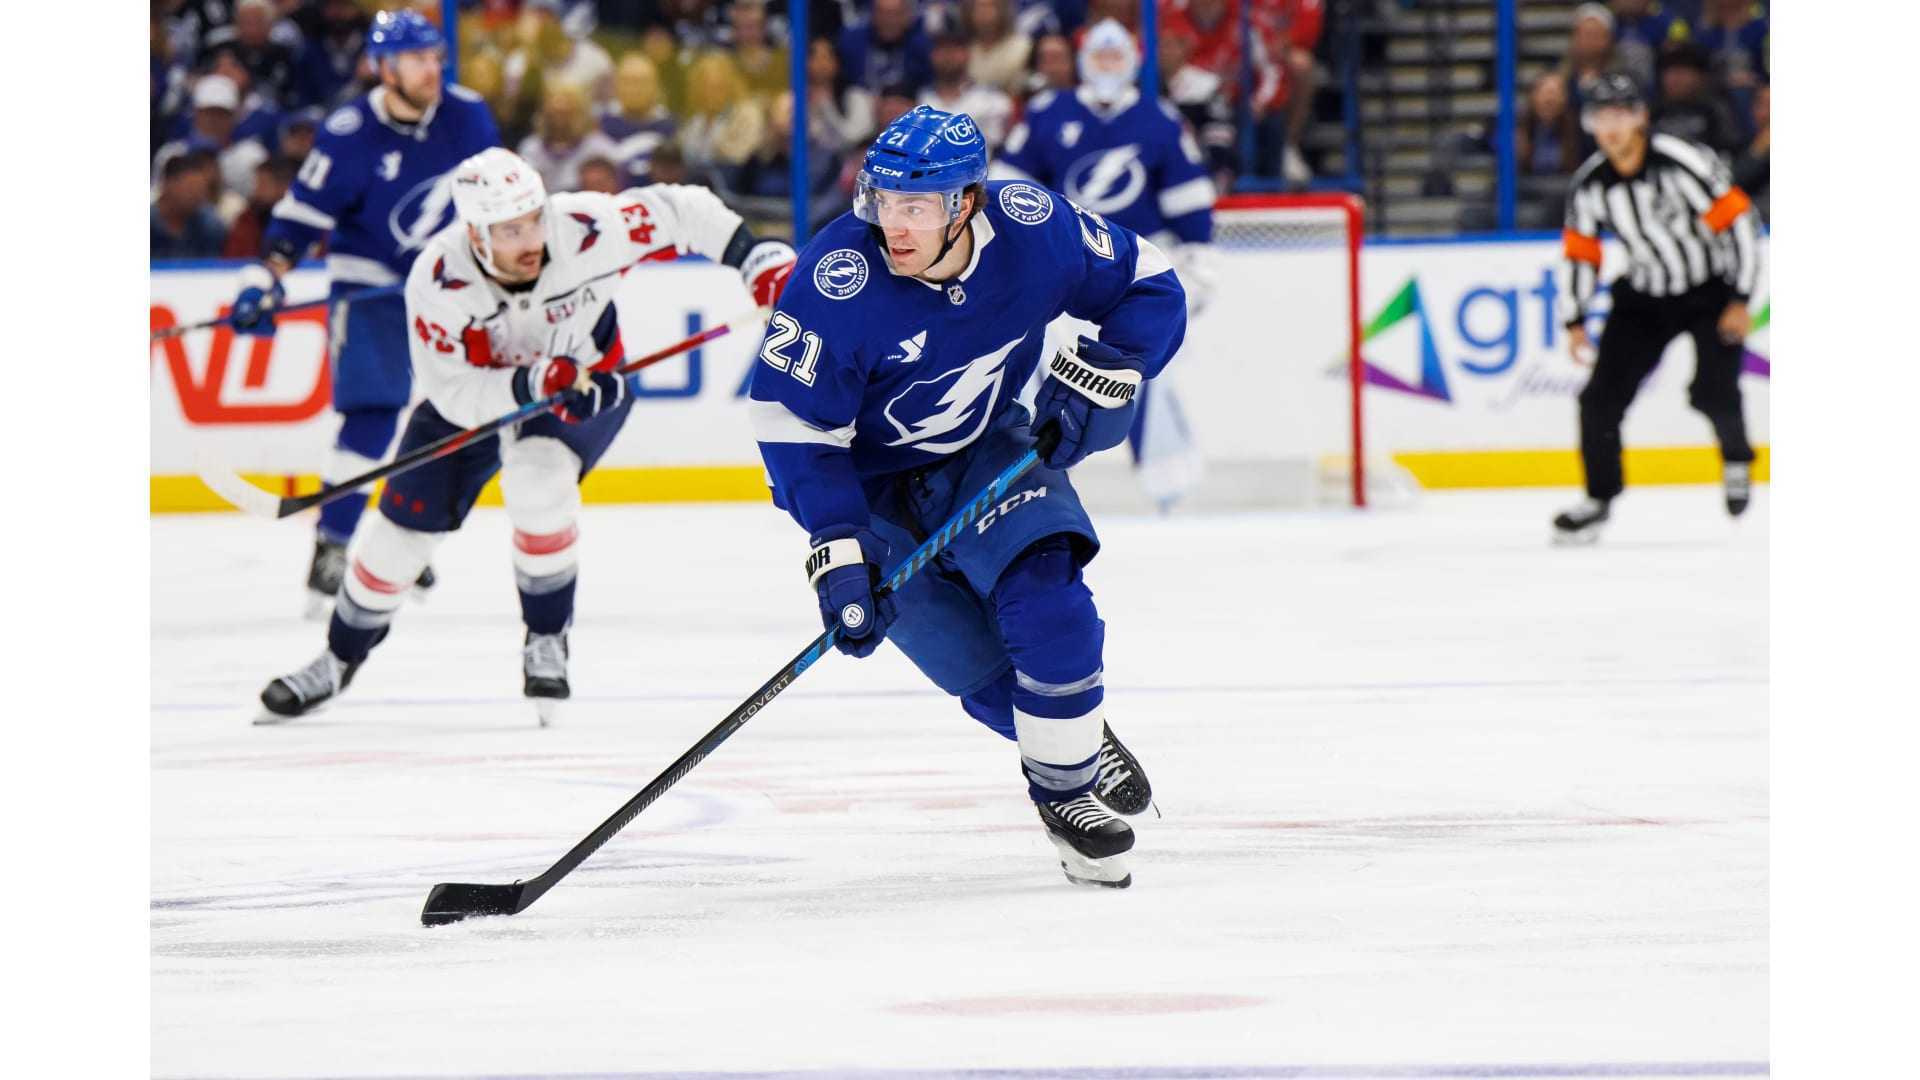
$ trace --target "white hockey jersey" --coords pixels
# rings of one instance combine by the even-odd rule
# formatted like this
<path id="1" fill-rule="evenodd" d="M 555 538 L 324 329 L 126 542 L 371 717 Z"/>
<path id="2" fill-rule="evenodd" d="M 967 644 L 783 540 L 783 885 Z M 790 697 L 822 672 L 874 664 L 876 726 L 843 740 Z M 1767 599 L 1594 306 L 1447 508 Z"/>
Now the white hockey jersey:
<path id="1" fill-rule="evenodd" d="M 619 365 L 623 355 L 613 298 L 626 270 L 640 262 L 666 260 L 697 253 L 719 262 L 743 220 L 704 187 L 658 184 L 609 195 L 595 192 L 559 193 L 550 197 L 547 219 L 547 264 L 531 286 L 506 288 L 483 271 L 459 220 L 433 236 L 414 263 L 405 290 L 413 367 L 418 385 L 442 416 L 454 424 L 474 427 L 516 409 L 512 387 L 513 370 L 549 357 L 568 357 L 583 367 Z"/>

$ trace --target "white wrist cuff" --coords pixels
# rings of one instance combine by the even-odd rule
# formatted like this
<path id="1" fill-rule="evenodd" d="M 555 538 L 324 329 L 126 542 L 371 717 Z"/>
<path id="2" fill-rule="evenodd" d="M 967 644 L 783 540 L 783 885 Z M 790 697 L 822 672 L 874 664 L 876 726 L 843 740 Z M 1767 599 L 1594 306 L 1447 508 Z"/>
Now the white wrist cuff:
<path id="1" fill-rule="evenodd" d="M 1116 408 L 1129 404 L 1137 395 L 1143 374 L 1137 370 L 1099 368 L 1082 361 L 1070 346 L 1062 346 L 1048 364 L 1049 374 L 1099 407 Z"/>
<path id="2" fill-rule="evenodd" d="M 243 288 L 258 288 L 269 292 L 277 283 L 277 279 L 271 269 L 263 263 L 256 262 L 243 267 L 236 279 Z"/>
<path id="3" fill-rule="evenodd" d="M 852 538 L 843 538 L 830 541 L 815 548 L 808 558 L 806 563 L 809 585 L 814 585 L 822 575 L 838 568 L 866 563 L 864 554 L 857 540 Z"/>
<path id="4" fill-rule="evenodd" d="M 768 270 L 795 261 L 796 254 L 792 246 L 783 241 L 773 240 L 762 240 L 751 249 L 741 265 L 741 276 L 750 288 L 758 277 Z"/>

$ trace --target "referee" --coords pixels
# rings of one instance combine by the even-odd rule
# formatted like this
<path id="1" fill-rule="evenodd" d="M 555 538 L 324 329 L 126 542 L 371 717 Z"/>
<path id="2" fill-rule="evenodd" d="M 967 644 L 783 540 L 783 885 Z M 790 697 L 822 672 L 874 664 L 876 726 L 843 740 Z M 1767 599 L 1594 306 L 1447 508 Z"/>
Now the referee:
<path id="1" fill-rule="evenodd" d="M 1581 121 L 1601 148 L 1572 177 L 1563 237 L 1568 268 L 1561 313 L 1575 361 L 1594 369 L 1579 398 L 1580 440 L 1588 497 L 1552 520 L 1557 543 L 1591 543 L 1609 517 L 1609 503 L 1623 491 L 1621 425 L 1625 412 L 1670 343 L 1682 333 L 1692 338 L 1698 362 L 1688 401 L 1711 422 L 1721 450 L 1727 511 L 1736 517 L 1748 507 L 1753 453 L 1747 437 L 1739 383 L 1744 339 L 1751 326 L 1748 304 L 1758 274 L 1757 219 L 1747 195 L 1732 183 L 1726 168 L 1710 149 L 1667 134 L 1649 134 L 1647 108 L 1633 80 L 1622 74 L 1607 74 L 1587 93 Z M 1595 359 L 1584 320 L 1602 268 L 1599 232 L 1604 227 L 1618 236 L 1627 250 L 1630 266 L 1612 285 L 1612 303 Z"/>

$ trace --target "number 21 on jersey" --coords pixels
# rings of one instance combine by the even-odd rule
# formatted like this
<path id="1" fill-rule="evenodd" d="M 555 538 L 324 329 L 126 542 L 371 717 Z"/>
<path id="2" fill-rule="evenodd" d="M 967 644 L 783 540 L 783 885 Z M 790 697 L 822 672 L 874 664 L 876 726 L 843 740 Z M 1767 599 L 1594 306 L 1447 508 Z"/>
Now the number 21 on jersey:
<path id="1" fill-rule="evenodd" d="M 804 330 L 788 313 L 776 311 L 772 316 L 767 335 L 760 352 L 761 359 L 776 369 L 787 372 L 806 386 L 811 386 L 815 379 L 815 370 L 821 348 L 821 338 L 815 332 Z M 794 362 L 787 350 L 797 341 L 802 342 L 802 354 L 798 362 Z"/>

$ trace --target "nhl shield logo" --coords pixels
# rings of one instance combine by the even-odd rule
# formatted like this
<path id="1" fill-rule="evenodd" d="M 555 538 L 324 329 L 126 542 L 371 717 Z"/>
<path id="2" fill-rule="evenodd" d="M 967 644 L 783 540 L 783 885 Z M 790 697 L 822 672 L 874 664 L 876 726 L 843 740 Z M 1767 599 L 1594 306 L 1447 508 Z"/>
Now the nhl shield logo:
<path id="1" fill-rule="evenodd" d="M 856 250 L 843 248 L 830 252 L 817 263 L 813 275 L 814 286 L 823 295 L 836 300 L 844 300 L 856 295 L 868 280 L 869 270 L 866 259 Z"/>
<path id="2" fill-rule="evenodd" d="M 999 200 L 1002 211 L 1018 222 L 1029 225 L 1037 225 L 1048 219 L 1053 209 L 1053 205 L 1050 195 L 1040 188 L 1024 183 L 1010 183 L 1001 189 Z"/>

